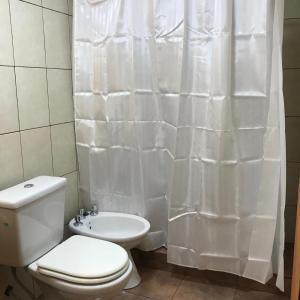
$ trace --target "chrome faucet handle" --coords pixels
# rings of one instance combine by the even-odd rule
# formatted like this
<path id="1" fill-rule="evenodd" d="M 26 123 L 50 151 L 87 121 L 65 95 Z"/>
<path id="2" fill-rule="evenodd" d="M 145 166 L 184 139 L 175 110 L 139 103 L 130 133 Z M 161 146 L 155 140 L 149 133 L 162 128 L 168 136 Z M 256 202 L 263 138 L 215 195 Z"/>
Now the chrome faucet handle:
<path id="1" fill-rule="evenodd" d="M 81 218 L 80 215 L 76 215 L 75 218 L 75 222 L 72 224 L 75 226 L 79 226 L 84 224 L 81 222 Z"/>
<path id="2" fill-rule="evenodd" d="M 93 204 L 92 209 L 90 213 L 91 216 L 96 216 L 98 214 L 98 210 L 96 205 L 94 205 Z"/>
<path id="3" fill-rule="evenodd" d="M 83 208 L 82 207 L 79 211 L 79 214 L 81 219 L 85 219 L 86 217 L 85 213 L 85 209 Z"/>

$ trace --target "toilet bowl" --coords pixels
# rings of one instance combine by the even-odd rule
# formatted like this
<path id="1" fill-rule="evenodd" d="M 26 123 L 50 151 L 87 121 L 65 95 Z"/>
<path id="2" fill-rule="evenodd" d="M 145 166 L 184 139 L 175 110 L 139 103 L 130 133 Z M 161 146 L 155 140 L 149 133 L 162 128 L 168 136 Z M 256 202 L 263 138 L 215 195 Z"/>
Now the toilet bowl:
<path id="1" fill-rule="evenodd" d="M 51 250 L 39 259 L 28 266 L 28 270 L 37 281 L 43 290 L 47 290 L 46 298 L 55 299 L 104 299 L 118 292 L 124 288 L 128 281 L 132 270 L 132 265 L 125 250 L 121 247 L 113 243 L 83 236 L 76 235 L 71 237 Z"/>
<path id="2" fill-rule="evenodd" d="M 139 245 L 149 231 L 150 229 L 150 223 L 144 218 L 134 215 L 122 213 L 106 212 L 100 212 L 94 216 L 90 215 L 86 216 L 78 225 L 73 218 L 69 223 L 69 228 L 74 233 L 87 236 L 112 242 L 124 247 L 127 252 L 133 266 L 133 270 L 125 289 L 129 289 L 135 287 L 140 283 L 141 279 L 138 273 L 130 252 L 131 249 Z"/>

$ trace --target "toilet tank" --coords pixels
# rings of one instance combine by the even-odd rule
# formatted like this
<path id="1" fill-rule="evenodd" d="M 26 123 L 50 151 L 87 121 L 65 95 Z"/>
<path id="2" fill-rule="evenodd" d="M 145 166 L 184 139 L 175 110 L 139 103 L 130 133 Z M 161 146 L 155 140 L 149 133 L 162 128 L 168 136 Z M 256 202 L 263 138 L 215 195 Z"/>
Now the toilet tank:
<path id="1" fill-rule="evenodd" d="M 40 176 L 4 190 L 0 192 L 0 264 L 5 265 L 19 267 L 24 267 L 37 259 L 61 242 L 63 238 L 64 220 L 64 213 L 65 191 L 66 179 L 60 177 Z"/>

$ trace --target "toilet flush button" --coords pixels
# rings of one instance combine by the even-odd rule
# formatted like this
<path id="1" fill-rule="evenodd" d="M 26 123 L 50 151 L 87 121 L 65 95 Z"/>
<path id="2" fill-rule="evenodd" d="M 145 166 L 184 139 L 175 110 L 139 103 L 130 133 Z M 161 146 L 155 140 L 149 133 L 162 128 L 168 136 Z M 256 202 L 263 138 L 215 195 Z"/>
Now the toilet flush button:
<path id="1" fill-rule="evenodd" d="M 34 184 L 26 184 L 25 183 L 24 188 L 30 188 L 34 187 Z"/>

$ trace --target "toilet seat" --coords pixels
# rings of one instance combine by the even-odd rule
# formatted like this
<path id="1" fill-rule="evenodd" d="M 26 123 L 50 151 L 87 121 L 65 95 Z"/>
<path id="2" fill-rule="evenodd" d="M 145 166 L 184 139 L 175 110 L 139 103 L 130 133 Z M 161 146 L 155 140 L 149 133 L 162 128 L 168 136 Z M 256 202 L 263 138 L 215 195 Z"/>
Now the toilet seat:
<path id="1" fill-rule="evenodd" d="M 125 273 L 119 277 L 111 281 L 105 283 L 97 284 L 89 284 L 91 285 L 74 283 L 52 277 L 44 275 L 38 272 L 37 262 L 35 261 L 28 266 L 28 270 L 31 274 L 38 282 L 46 285 L 63 292 L 76 295 L 81 295 L 85 296 L 90 295 L 99 297 L 114 293 L 115 291 L 122 290 L 128 281 L 132 271 L 133 266 L 130 260 L 129 265 Z"/>
<path id="2" fill-rule="evenodd" d="M 115 273 L 109 276 L 97 278 L 84 278 L 71 276 L 61 273 L 51 271 L 46 269 L 42 269 L 38 268 L 38 272 L 44 275 L 52 277 L 63 280 L 69 282 L 80 284 L 84 284 L 88 285 L 105 283 L 113 280 L 121 276 L 125 273 L 128 268 L 129 264 L 129 262 L 128 262 L 125 267 L 118 272 Z"/>
<path id="3" fill-rule="evenodd" d="M 57 246 L 42 257 L 36 262 L 37 270 L 40 274 L 52 277 L 69 282 L 77 284 L 98 284 L 111 281 L 121 276 L 127 271 L 129 264 L 129 259 L 126 251 L 121 247 L 113 243 L 76 234 Z"/>

